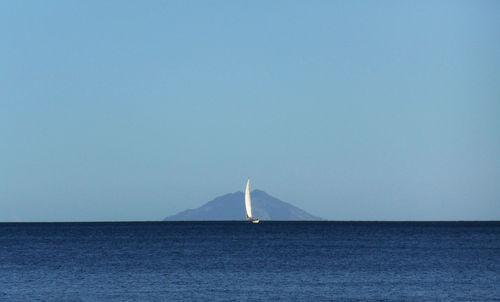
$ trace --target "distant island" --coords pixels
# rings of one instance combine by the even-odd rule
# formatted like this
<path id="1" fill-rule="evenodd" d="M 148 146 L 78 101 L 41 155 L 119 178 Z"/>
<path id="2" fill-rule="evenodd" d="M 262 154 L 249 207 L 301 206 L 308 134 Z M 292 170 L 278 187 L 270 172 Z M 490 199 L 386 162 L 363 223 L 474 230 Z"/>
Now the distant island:
<path id="1" fill-rule="evenodd" d="M 183 211 L 175 215 L 166 217 L 164 221 L 197 221 L 220 220 L 246 220 L 244 204 L 244 192 L 236 192 L 217 197 L 213 200 L 206 203 L 198 208 Z M 312 215 L 303 210 L 296 207 L 286 202 L 280 200 L 260 190 L 254 190 L 252 193 L 252 206 L 254 215 L 262 220 L 322 220 L 322 218 Z"/>

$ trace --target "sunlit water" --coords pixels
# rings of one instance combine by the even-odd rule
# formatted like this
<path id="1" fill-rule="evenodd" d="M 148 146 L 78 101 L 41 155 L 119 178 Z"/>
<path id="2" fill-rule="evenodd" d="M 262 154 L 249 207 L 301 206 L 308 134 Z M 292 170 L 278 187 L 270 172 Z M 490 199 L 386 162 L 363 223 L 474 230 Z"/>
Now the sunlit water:
<path id="1" fill-rule="evenodd" d="M 305 222 L 263 222 L 259 224 L 240 222 L 151 222 L 129 223 L 48 223 L 0 224 L 0 301 L 245 301 L 268 300 L 293 301 L 500 301 L 500 222 L 447 223 Z"/>

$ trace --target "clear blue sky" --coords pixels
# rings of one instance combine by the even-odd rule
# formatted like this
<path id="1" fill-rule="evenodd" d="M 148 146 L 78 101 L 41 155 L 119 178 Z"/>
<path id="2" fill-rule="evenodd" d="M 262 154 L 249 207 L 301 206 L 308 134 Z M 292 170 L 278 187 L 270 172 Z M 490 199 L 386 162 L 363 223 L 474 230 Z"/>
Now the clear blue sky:
<path id="1" fill-rule="evenodd" d="M 327 219 L 354 220 L 438 220 L 500 219 L 500 1 L 145 1 L 2 1 L 0 7 L 0 221 L 158 220 L 185 209 L 197 207 L 217 196 L 244 189 L 247 176 L 252 179 L 254 187 Z"/>

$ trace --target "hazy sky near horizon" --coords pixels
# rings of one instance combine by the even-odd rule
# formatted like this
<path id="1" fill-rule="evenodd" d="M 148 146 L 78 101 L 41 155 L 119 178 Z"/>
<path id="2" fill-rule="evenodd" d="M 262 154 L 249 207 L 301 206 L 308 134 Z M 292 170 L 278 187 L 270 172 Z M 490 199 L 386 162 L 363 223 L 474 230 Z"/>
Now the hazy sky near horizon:
<path id="1" fill-rule="evenodd" d="M 2 1 L 0 9 L 0 221 L 159 220 L 184 209 L 197 207 L 217 196 L 243 189 L 248 176 L 255 187 L 323 218 L 339 220 L 500 220 L 500 1 L 166 1 Z"/>

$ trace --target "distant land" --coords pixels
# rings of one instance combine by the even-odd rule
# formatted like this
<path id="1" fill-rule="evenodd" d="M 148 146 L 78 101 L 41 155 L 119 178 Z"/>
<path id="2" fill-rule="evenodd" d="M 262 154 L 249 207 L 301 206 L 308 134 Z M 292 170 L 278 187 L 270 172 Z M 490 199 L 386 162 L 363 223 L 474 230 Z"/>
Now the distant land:
<path id="1" fill-rule="evenodd" d="M 172 216 L 166 217 L 164 221 L 191 221 L 224 220 L 246 220 L 244 204 L 244 192 L 236 192 L 217 197 L 213 200 L 206 203 L 198 208 L 186 210 Z M 296 207 L 286 202 L 280 200 L 260 190 L 255 190 L 251 192 L 252 200 L 252 209 L 253 215 L 261 220 L 322 220 L 322 218 L 312 215 L 303 210 Z"/>

